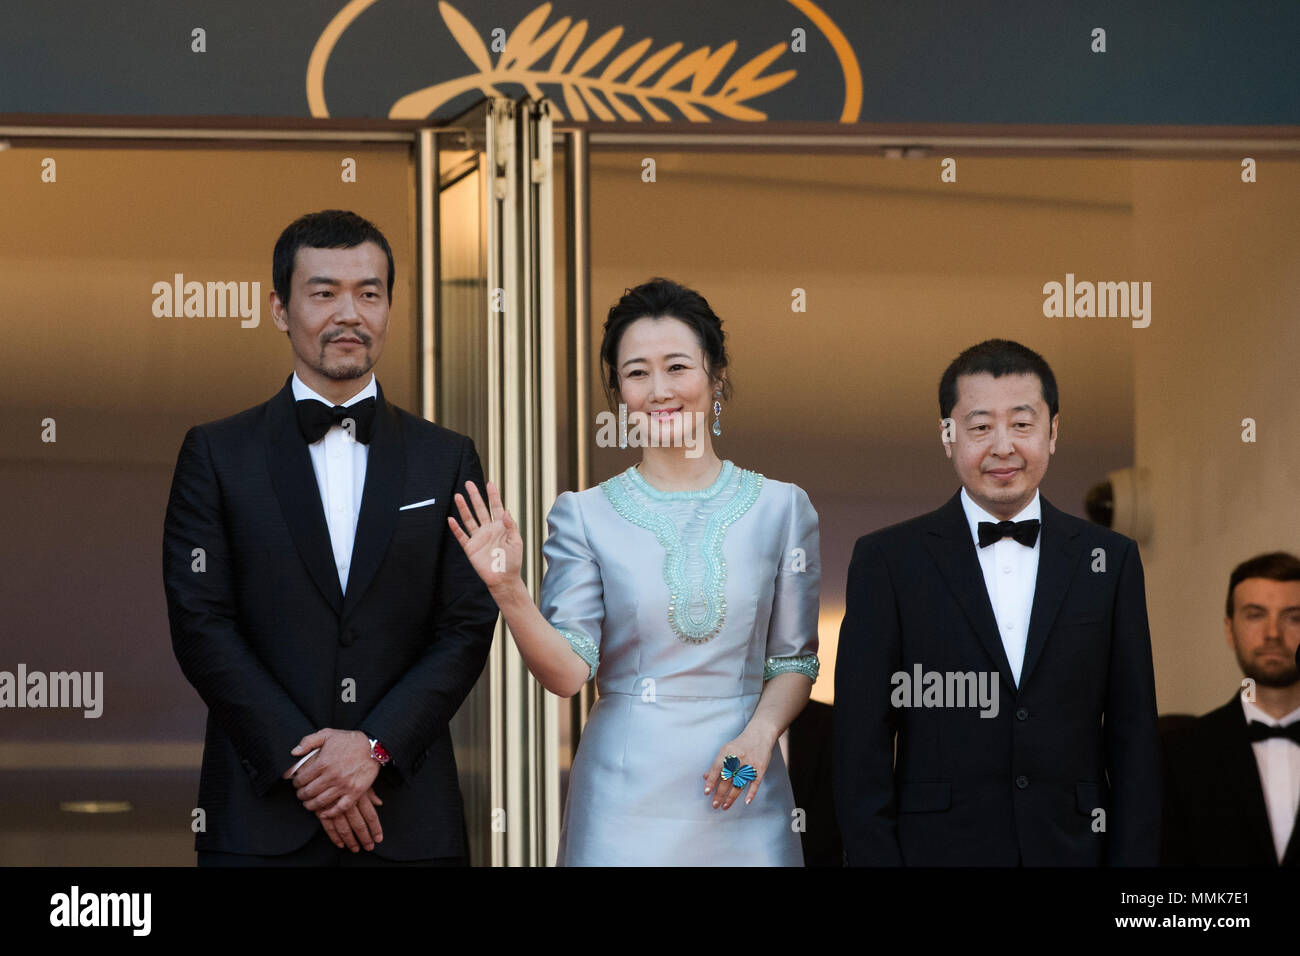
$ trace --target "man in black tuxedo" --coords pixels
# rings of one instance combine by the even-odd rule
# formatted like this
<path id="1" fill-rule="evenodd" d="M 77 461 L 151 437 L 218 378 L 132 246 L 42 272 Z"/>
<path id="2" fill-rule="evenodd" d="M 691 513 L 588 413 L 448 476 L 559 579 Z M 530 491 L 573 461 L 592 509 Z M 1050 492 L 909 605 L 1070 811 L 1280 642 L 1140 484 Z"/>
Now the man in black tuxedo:
<path id="1" fill-rule="evenodd" d="M 1134 541 L 1056 510 L 1037 492 L 1057 440 L 1058 396 L 1054 374 L 1040 355 L 1012 341 L 990 340 L 967 349 L 944 371 L 939 390 L 943 446 L 963 487 L 941 509 L 859 538 L 851 560 L 835 675 L 834 782 L 836 809 L 848 865 L 1153 865 L 1159 860 L 1159 758 L 1153 673 L 1141 562 Z"/>
<path id="2" fill-rule="evenodd" d="M 371 370 L 383 352 L 395 269 L 388 242 L 375 226 L 354 213 L 332 210 L 303 216 L 284 230 L 273 252 L 272 314 L 292 346 L 294 372 L 271 400 L 235 415 L 188 429 L 178 457 L 164 525 L 163 571 L 174 650 L 183 671 L 209 708 L 198 804 L 205 817 L 196 839 L 200 865 L 464 864 L 467 856 L 464 817 L 448 724 L 485 666 L 498 610 L 446 526 L 448 507 L 467 481 L 483 486 L 482 471 L 472 441 L 388 404 Z"/>
<path id="3" fill-rule="evenodd" d="M 1226 704 L 1170 735 L 1164 743 L 1165 801 L 1162 818 L 1162 863 L 1173 865 L 1300 866 L 1300 668 L 1300 557 L 1276 551 L 1244 561 L 1231 573 L 1226 604 L 1225 635 L 1247 680 Z"/>

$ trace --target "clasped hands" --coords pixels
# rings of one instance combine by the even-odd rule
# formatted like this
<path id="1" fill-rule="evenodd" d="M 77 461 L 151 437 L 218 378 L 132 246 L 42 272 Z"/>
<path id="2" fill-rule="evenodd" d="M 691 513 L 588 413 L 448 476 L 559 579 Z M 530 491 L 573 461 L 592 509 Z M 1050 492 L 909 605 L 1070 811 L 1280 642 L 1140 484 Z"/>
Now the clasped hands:
<path id="1" fill-rule="evenodd" d="M 291 752 L 296 759 L 315 751 L 308 759 L 285 771 L 283 778 L 291 781 L 304 808 L 316 815 L 329 838 L 339 848 L 346 846 L 355 853 L 361 849 L 372 850 L 383 837 L 375 807 L 383 803 L 372 787 L 381 765 L 370 756 L 369 740 L 363 732 L 324 728 L 303 738 Z"/>

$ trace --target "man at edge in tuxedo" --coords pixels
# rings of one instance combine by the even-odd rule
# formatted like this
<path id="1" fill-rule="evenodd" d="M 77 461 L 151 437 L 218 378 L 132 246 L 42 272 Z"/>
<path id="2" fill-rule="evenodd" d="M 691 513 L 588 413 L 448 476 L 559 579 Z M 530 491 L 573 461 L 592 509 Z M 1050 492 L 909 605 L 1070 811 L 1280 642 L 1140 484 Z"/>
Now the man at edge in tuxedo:
<path id="1" fill-rule="evenodd" d="M 1300 558 L 1285 552 L 1272 552 L 1245 560 L 1232 571 L 1227 589 L 1225 635 L 1247 682 L 1226 704 L 1171 734 L 1165 742 L 1165 798 L 1162 833 L 1162 862 L 1169 865 L 1207 865 L 1300 866 L 1300 829 L 1296 823 L 1300 804 L 1300 634 Z"/>
<path id="2" fill-rule="evenodd" d="M 163 572 L 174 651 L 182 669 L 209 708 L 197 807 L 205 812 L 196 840 L 199 865 L 459 865 L 468 862 L 464 818 L 448 724 L 484 668 L 498 609 L 447 528 L 446 510 L 467 481 L 484 484 L 473 441 L 389 404 L 372 371 L 384 348 L 395 269 L 388 241 L 373 224 L 351 212 L 330 210 L 300 217 L 283 231 L 273 251 L 273 320 L 290 339 L 294 371 L 272 399 L 235 415 L 188 429 L 178 457 L 164 523 Z"/>
<path id="3" fill-rule="evenodd" d="M 941 440 L 963 487 L 938 510 L 862 537 L 852 553 L 835 677 L 834 796 L 848 865 L 1153 865 L 1158 862 L 1160 789 L 1156 702 L 1142 568 L 1136 543 L 1124 536 L 1057 510 L 1038 491 L 1056 445 L 1059 407 L 1055 377 L 1043 357 L 1015 342 L 994 339 L 970 347 L 952 362 L 940 380 Z M 996 690 L 996 706 L 980 706 L 973 690 L 990 683 Z"/>

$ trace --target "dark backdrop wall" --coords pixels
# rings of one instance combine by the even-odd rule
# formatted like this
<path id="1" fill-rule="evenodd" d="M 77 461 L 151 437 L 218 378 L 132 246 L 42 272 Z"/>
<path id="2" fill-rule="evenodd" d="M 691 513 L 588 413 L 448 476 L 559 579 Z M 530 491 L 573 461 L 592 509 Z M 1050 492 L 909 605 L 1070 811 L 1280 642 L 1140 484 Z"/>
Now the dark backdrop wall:
<path id="1" fill-rule="evenodd" d="M 1085 4 L 1060 0 L 908 0 L 743 0 L 612 3 L 595 0 L 461 0 L 433 3 L 423 0 L 130 0 L 110 4 L 88 0 L 43 0 L 0 7 L 0 62 L 5 64 L 0 113 L 308 117 L 386 117 L 452 116 L 489 91 L 510 95 L 544 92 L 577 118 L 770 121 L 1136 124 L 1295 124 L 1300 116 L 1300 87 L 1294 73 L 1295 38 L 1300 35 L 1300 5 L 1289 0 L 1102 0 Z"/>

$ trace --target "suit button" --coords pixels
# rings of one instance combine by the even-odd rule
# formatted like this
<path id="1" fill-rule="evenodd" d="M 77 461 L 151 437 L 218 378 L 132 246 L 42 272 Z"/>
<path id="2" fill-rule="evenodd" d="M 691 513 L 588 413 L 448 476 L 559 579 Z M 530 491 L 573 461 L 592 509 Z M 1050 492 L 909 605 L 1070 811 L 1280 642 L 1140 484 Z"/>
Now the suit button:
<path id="1" fill-rule="evenodd" d="M 1027 777 L 1023 775 L 1021 775 L 1016 778 L 1015 783 L 1018 789 L 1026 789 L 1029 785 L 1029 781 Z"/>
<path id="2" fill-rule="evenodd" d="M 347 647 L 351 646 L 355 640 L 355 633 L 350 629 L 345 629 L 340 633 L 339 640 L 340 645 Z"/>
<path id="3" fill-rule="evenodd" d="M 1027 719 L 1029 714 L 1027 708 L 1021 707 L 1016 710 L 1015 715 L 1017 719 L 1023 721 Z"/>

